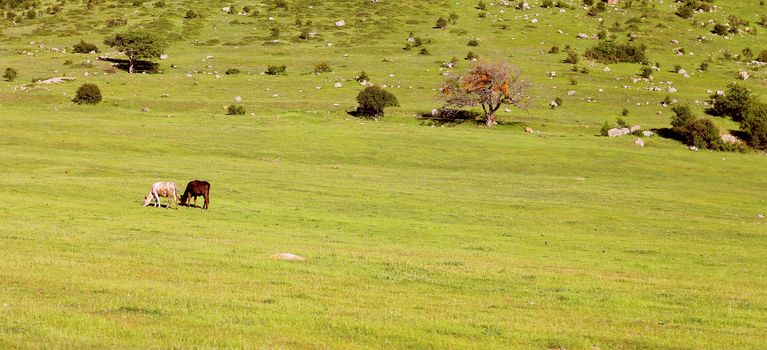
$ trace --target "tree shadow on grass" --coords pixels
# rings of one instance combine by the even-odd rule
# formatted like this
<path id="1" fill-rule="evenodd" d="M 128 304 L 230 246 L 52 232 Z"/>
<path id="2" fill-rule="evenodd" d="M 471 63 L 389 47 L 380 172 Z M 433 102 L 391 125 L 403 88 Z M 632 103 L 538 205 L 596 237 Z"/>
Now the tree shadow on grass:
<path id="1" fill-rule="evenodd" d="M 134 73 L 160 74 L 159 63 L 152 62 L 148 61 L 139 60 L 134 63 Z M 130 64 L 129 60 L 125 59 L 120 59 L 105 57 L 99 57 L 98 60 L 112 63 L 112 66 L 118 69 L 128 72 Z"/>

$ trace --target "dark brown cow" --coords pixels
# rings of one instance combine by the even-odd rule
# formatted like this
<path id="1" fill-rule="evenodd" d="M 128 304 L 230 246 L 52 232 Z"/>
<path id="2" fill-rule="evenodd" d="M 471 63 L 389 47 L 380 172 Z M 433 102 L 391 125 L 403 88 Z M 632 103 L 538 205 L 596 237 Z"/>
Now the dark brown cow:
<path id="1" fill-rule="evenodd" d="M 188 183 L 184 192 L 180 197 L 180 201 L 182 205 L 189 206 L 186 202 L 191 202 L 191 197 L 194 197 L 194 206 L 197 207 L 196 202 L 198 196 L 203 196 L 204 200 L 204 204 L 203 209 L 208 209 L 209 203 L 209 197 L 210 185 L 207 181 L 197 180 L 193 180 Z"/>

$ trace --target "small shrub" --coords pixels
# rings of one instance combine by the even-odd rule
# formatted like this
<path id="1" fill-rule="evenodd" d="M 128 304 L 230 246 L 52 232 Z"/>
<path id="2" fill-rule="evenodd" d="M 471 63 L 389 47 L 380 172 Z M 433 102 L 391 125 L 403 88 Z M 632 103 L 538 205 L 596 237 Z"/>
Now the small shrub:
<path id="1" fill-rule="evenodd" d="M 243 115 L 246 113 L 244 107 L 240 105 L 233 105 L 228 105 L 226 114 L 229 115 Z"/>
<path id="2" fill-rule="evenodd" d="M 577 79 L 573 78 L 570 78 L 570 85 L 575 86 L 579 83 L 578 82 Z"/>
<path id="3" fill-rule="evenodd" d="M 745 48 L 741 51 L 741 59 L 746 61 L 750 61 L 753 57 L 754 59 L 754 53 L 751 48 L 747 48 L 749 47 Z"/>
<path id="4" fill-rule="evenodd" d="M 629 110 L 625 108 L 623 108 L 621 112 L 621 115 L 624 116 L 628 116 L 629 112 Z"/>
<path id="5" fill-rule="evenodd" d="M 616 120 L 616 123 L 617 127 L 622 128 L 628 128 L 628 124 L 625 121 L 625 120 L 620 117 L 619 116 Z"/>
<path id="6" fill-rule="evenodd" d="M 98 53 L 99 51 L 98 47 L 94 44 L 88 43 L 82 40 L 80 42 L 74 45 L 73 44 L 72 52 L 75 53 L 88 54 L 86 53 L 94 52 Z"/>
<path id="7" fill-rule="evenodd" d="M 600 135 L 605 137 L 608 136 L 608 133 L 611 128 L 612 130 L 612 126 L 609 122 L 605 121 L 602 125 L 600 129 Z"/>
<path id="8" fill-rule="evenodd" d="M 17 78 L 18 74 L 18 72 L 16 69 L 12 68 L 6 68 L 6 69 L 3 76 L 4 79 L 9 82 L 13 81 Z"/>
<path id="9" fill-rule="evenodd" d="M 579 62 L 579 56 L 576 52 L 572 51 L 569 51 L 566 58 L 561 62 L 565 63 L 576 64 Z"/>
<path id="10" fill-rule="evenodd" d="M 286 65 L 271 65 L 267 67 L 267 71 L 265 73 L 269 75 L 275 75 L 282 74 L 286 72 Z"/>
<path id="11" fill-rule="evenodd" d="M 642 76 L 644 78 L 649 78 L 652 76 L 653 72 L 652 68 L 648 66 L 643 66 L 641 69 L 640 76 Z"/>
<path id="12" fill-rule="evenodd" d="M 671 124 L 674 129 L 683 127 L 688 124 L 696 118 L 692 112 L 690 106 L 685 104 L 686 105 L 677 105 L 672 107 L 672 111 L 676 114 L 671 118 Z"/>
<path id="13" fill-rule="evenodd" d="M 355 79 L 357 82 L 370 81 L 370 79 L 366 71 L 361 71 L 360 73 Z"/>
<path id="14" fill-rule="evenodd" d="M 367 87 L 359 93 L 356 99 L 359 105 L 357 108 L 357 115 L 367 117 L 379 117 L 384 115 L 384 109 L 387 107 L 399 106 L 397 99 L 393 94 L 377 86 L 370 86 Z"/>
<path id="15" fill-rule="evenodd" d="M 471 51 L 469 51 L 464 59 L 472 61 L 480 59 L 478 58 L 480 57 Z"/>
<path id="16" fill-rule="evenodd" d="M 285 10 L 289 10 L 289 5 L 286 0 L 275 0 L 274 4 L 276 8 Z"/>
<path id="17" fill-rule="evenodd" d="M 112 19 L 108 19 L 106 22 L 106 26 L 110 28 L 119 27 L 127 25 L 127 20 L 120 18 L 114 18 Z"/>
<path id="18" fill-rule="evenodd" d="M 446 28 L 448 24 L 448 22 L 445 18 L 441 17 L 436 21 L 435 26 L 435 28 L 442 29 Z"/>
<path id="19" fill-rule="evenodd" d="M 557 46 L 552 46 L 552 47 L 548 52 L 548 53 L 553 54 L 558 54 L 560 50 L 561 49 Z"/>
<path id="20" fill-rule="evenodd" d="M 186 19 L 191 19 L 200 18 L 201 16 L 200 14 L 192 9 L 189 9 L 186 13 L 184 17 Z"/>
<path id="21" fill-rule="evenodd" d="M 419 51 L 419 54 L 422 55 L 430 55 L 430 53 L 426 47 L 422 47 Z"/>
<path id="22" fill-rule="evenodd" d="M 458 16 L 455 12 L 451 12 L 448 18 L 449 22 L 454 25 L 457 24 Z"/>
<path id="23" fill-rule="evenodd" d="M 280 36 L 281 32 L 280 28 L 278 27 L 273 27 L 271 28 L 270 29 L 270 37 L 274 38 L 278 38 Z"/>
<path id="24" fill-rule="evenodd" d="M 482 11 L 486 10 L 487 6 L 484 2 L 480 0 L 475 8 L 478 10 Z"/>
<path id="25" fill-rule="evenodd" d="M 323 62 L 316 64 L 314 68 L 314 73 L 318 74 L 328 72 L 332 72 L 332 68 L 330 66 L 327 62 Z"/>
<path id="26" fill-rule="evenodd" d="M 677 73 L 681 70 L 683 69 L 681 65 L 677 64 L 676 63 L 673 67 L 673 68 L 672 72 Z"/>
<path id="27" fill-rule="evenodd" d="M 561 107 L 563 105 L 563 101 L 560 97 L 556 97 L 554 100 L 554 101 L 557 105 Z"/>
<path id="28" fill-rule="evenodd" d="M 479 40 L 475 39 L 470 39 L 467 44 L 467 46 L 474 47 L 480 46 L 479 45 Z"/>
<path id="29" fill-rule="evenodd" d="M 239 74 L 242 72 L 239 69 L 235 68 L 230 68 L 226 70 L 225 74 L 228 75 L 232 75 Z"/>
<path id="30" fill-rule="evenodd" d="M 94 84 L 90 83 L 86 83 L 81 85 L 76 92 L 73 102 L 80 104 L 96 104 L 102 101 L 102 98 L 100 90 L 98 86 Z"/>
<path id="31" fill-rule="evenodd" d="M 701 63 L 699 67 L 699 70 L 703 71 L 707 71 L 709 67 L 709 63 L 704 61 L 704 62 Z"/>
<path id="32" fill-rule="evenodd" d="M 714 27 L 711 32 L 716 35 L 718 35 L 723 36 L 728 34 L 729 30 L 729 29 L 726 25 L 719 23 L 717 23 Z"/>
<path id="33" fill-rule="evenodd" d="M 767 50 L 762 50 L 758 56 L 757 56 L 756 60 L 762 62 L 767 63 Z"/>

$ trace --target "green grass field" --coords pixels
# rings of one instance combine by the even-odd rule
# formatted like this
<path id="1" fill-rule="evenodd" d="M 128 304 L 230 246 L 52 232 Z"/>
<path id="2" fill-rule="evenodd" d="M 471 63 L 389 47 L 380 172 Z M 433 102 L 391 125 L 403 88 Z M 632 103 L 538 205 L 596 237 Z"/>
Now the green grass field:
<path id="1" fill-rule="evenodd" d="M 88 13 L 81 2 L 67 3 L 62 14 L 0 25 L 0 69 L 16 67 L 19 79 L 0 83 L 0 173 L 5 184 L 0 217 L 0 348 L 495 349 L 767 349 L 767 218 L 767 157 L 760 153 L 691 152 L 677 141 L 656 137 L 645 139 L 646 147 L 634 146 L 635 137 L 597 138 L 601 122 L 615 120 L 626 107 L 631 113 L 623 118 L 646 129 L 668 127 L 671 111 L 657 105 L 666 95 L 691 104 L 701 117 L 708 90 L 722 90 L 744 68 L 753 76 L 742 83 L 760 94 L 767 92 L 766 71 L 721 58 L 722 50 L 766 49 L 767 29 L 722 39 L 673 15 L 675 3 L 654 1 L 623 11 L 614 7 L 605 14 L 605 27 L 645 15 L 636 32 L 648 47 L 651 60 L 662 64 L 655 83 L 633 83 L 640 65 L 606 65 L 582 60 L 591 73 L 572 73 L 562 54 L 541 54 L 553 45 L 584 50 L 598 41 L 576 39 L 577 32 L 596 33 L 597 20 L 585 16 L 586 9 L 541 9 L 537 0 L 529 12 L 489 5 L 487 18 L 477 17 L 476 3 L 433 1 L 400 3 L 381 1 L 291 1 L 290 11 L 270 9 L 270 3 L 253 2 L 260 15 L 247 17 L 223 14 L 221 1 L 194 2 L 204 18 L 185 21 L 186 4 L 172 0 L 162 9 L 107 0 Z M 458 74 L 472 65 L 461 59 L 469 49 L 489 60 L 505 60 L 519 67 L 533 83 L 534 107 L 500 114 L 502 125 L 490 129 L 469 123 L 454 127 L 426 127 L 414 114 L 441 106 L 435 90 L 443 78 L 440 63 L 459 57 Z M 107 18 L 127 18 L 129 27 L 145 26 L 172 39 L 160 74 L 103 74 L 110 66 L 93 55 L 54 52 L 84 39 L 102 47 L 103 36 L 126 29 L 104 27 Z M 194 178 L 211 182 L 211 210 L 142 208 L 142 199 L 154 181 L 174 181 L 181 187 Z M 400 104 L 379 121 L 348 116 L 360 87 L 353 79 L 362 69 L 399 98 Z M 696 21 L 719 20 L 735 12 L 753 23 L 767 8 L 754 1 L 716 1 L 717 12 L 696 15 Z M 69 102 L 82 82 L 98 83 L 105 101 L 94 107 Z M 297 40 L 296 17 L 314 22 L 320 38 L 305 43 Z M 402 50 L 410 31 L 425 40 L 431 55 Z M 76 76 L 75 82 L 21 87 L 33 78 Z M 458 13 L 458 23 L 443 30 L 431 29 L 437 17 Z M 241 95 L 246 116 L 226 116 L 222 107 L 233 103 Z M 269 256 L 283 251 L 305 256 L 305 262 L 274 261 Z M 645 86 L 671 80 L 679 93 L 648 91 Z M 270 64 L 287 64 L 287 76 L 261 75 Z M 313 74 L 312 66 L 328 61 L 334 72 Z M 695 74 L 686 79 L 669 70 L 675 63 Z M 281 26 L 280 42 L 267 44 L 273 25 Z M 556 97 L 565 99 L 562 108 L 550 110 L 547 102 Z M 707 57 L 713 58 L 709 72 L 694 70 Z M 738 128 L 732 121 L 714 119 L 723 130 Z M 695 55 L 674 56 L 673 47 L 684 47 Z M 480 47 L 465 47 L 469 37 L 480 37 Z M 240 75 L 223 75 L 228 68 L 240 68 Z M 540 132 L 523 133 L 526 125 Z"/>

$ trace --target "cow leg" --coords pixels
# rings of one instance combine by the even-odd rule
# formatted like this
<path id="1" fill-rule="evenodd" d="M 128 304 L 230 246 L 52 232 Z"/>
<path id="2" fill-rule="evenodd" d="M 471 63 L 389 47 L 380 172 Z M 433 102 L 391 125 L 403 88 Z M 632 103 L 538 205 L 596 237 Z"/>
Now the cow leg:
<path id="1" fill-rule="evenodd" d="M 209 196 L 206 194 L 203 195 L 204 199 L 204 209 L 207 210 L 209 206 Z"/>
<path id="2" fill-rule="evenodd" d="M 155 200 L 155 207 L 160 207 L 160 198 L 157 192 L 155 191 L 153 191 L 153 196 Z"/>
<path id="3" fill-rule="evenodd" d="M 194 206 L 196 209 L 197 205 L 196 203 L 197 199 L 197 195 L 195 195 L 194 198 Z"/>

